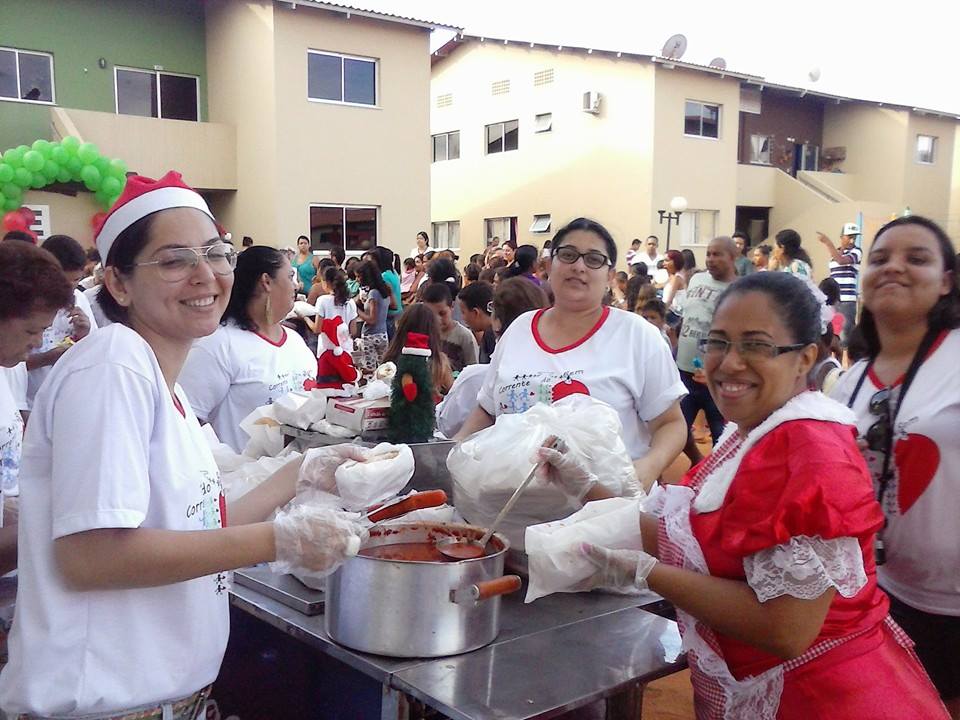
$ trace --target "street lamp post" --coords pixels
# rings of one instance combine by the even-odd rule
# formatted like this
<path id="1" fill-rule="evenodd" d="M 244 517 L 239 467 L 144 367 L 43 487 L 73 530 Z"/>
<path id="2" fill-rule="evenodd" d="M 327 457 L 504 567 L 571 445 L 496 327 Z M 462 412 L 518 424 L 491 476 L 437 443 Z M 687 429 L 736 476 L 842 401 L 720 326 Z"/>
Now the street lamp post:
<path id="1" fill-rule="evenodd" d="M 666 219 L 667 227 L 666 250 L 670 250 L 670 237 L 672 224 L 675 223 L 679 225 L 680 216 L 687 208 L 687 200 L 681 196 L 677 196 L 671 199 L 670 206 L 671 212 L 664 210 L 659 210 L 659 220 L 662 225 Z"/>

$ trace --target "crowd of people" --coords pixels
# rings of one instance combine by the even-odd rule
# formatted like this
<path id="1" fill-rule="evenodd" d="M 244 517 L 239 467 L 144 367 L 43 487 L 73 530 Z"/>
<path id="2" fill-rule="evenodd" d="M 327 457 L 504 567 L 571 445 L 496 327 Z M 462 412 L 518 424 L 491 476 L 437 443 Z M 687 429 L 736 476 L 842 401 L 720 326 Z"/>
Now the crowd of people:
<path id="1" fill-rule="evenodd" d="M 581 588 L 652 589 L 675 605 L 690 661 L 698 718 L 960 718 L 960 557 L 958 472 L 960 307 L 955 249 L 941 227 L 919 216 L 900 218 L 881 227 L 864 257 L 857 224 L 844 224 L 838 244 L 819 234 L 832 259 L 819 288 L 799 233 L 786 228 L 756 248 L 743 232 L 710 240 L 701 270 L 691 250 L 660 252 L 657 236 L 634 240 L 618 273 L 618 243 L 599 221 L 577 217 L 540 247 L 496 238 L 461 266 L 456 250 L 431 248 L 429 234 L 419 232 L 406 258 L 381 245 L 349 259 L 341 247 L 317 255 L 306 235 L 289 249 L 229 242 L 201 196 L 172 173 L 157 181 L 135 176 L 96 232 L 96 256 L 67 235 L 51 236 L 39 247 L 12 236 L 0 244 L 0 478 L 5 498 L 18 498 L 19 526 L 0 528 L 0 570 L 19 569 L 18 601 L 0 686 L 0 707 L 15 717 L 123 717 L 160 710 L 165 718 L 195 718 L 220 668 L 229 628 L 225 572 L 262 561 L 325 572 L 355 553 L 364 532 L 353 515 L 303 502 L 282 510 L 290 500 L 333 487 L 336 467 L 367 455 L 353 444 L 312 449 L 237 501 L 227 504 L 202 423 L 238 453 L 247 442 L 240 420 L 316 377 L 322 322 L 337 318 L 364 378 L 400 356 L 410 336 L 426 338 L 439 433 L 458 442 L 509 414 L 584 393 L 615 409 L 636 475 L 632 493 L 647 495 L 636 525 L 644 550 L 582 549 L 597 571 Z M 542 475 L 563 495 L 583 504 L 609 495 L 578 457 L 560 447 L 539 450 Z M 665 484 L 664 473 L 684 453 L 693 467 L 679 484 Z M 293 313 L 298 295 L 313 311 Z"/>

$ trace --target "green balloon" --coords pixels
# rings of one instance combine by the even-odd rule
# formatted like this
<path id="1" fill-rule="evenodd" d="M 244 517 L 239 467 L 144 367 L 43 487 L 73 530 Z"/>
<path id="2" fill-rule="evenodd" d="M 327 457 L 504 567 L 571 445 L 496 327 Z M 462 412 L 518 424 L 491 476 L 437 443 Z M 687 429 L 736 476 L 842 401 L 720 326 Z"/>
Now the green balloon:
<path id="1" fill-rule="evenodd" d="M 32 180 L 32 173 L 24 168 L 20 167 L 15 170 L 13 182 L 23 188 L 29 187 Z"/>
<path id="2" fill-rule="evenodd" d="M 42 154 L 35 150 L 29 150 L 23 157 L 23 167 L 32 172 L 37 172 L 43 168 L 44 164 L 44 159 Z"/>
<path id="3" fill-rule="evenodd" d="M 112 159 L 110 162 L 110 174 L 122 181 L 125 179 L 128 168 L 127 164 L 122 159 Z"/>
<path id="4" fill-rule="evenodd" d="M 100 187 L 102 179 L 99 171 L 94 165 L 85 165 L 80 173 L 81 179 L 89 191 L 96 192 Z"/>
<path id="5" fill-rule="evenodd" d="M 92 143 L 82 143 L 77 150 L 77 157 L 85 164 L 90 164 L 96 161 L 99 156 L 99 152 L 96 146 Z"/>
<path id="6" fill-rule="evenodd" d="M 116 203 L 120 196 L 119 195 L 112 196 L 108 199 L 107 208 L 108 209 L 113 207 Z"/>
<path id="7" fill-rule="evenodd" d="M 51 160 L 47 160 L 41 172 L 47 178 L 48 182 L 53 182 L 56 178 L 60 169 L 59 165 Z"/>
<path id="8" fill-rule="evenodd" d="M 69 158 L 66 164 L 66 166 L 74 180 L 79 181 L 80 179 L 80 174 L 84 166 L 81 160 L 75 156 Z"/>
<path id="9" fill-rule="evenodd" d="M 97 168 L 103 178 L 108 175 L 109 167 L 109 159 L 101 156 L 96 159 L 92 164 Z"/>
<path id="10" fill-rule="evenodd" d="M 60 144 L 68 153 L 72 154 L 76 153 L 81 144 L 77 138 L 73 136 L 67 136 L 61 140 Z"/>
<path id="11" fill-rule="evenodd" d="M 31 187 L 34 189 L 39 189 L 44 187 L 49 184 L 48 179 L 40 172 L 32 173 Z"/>
<path id="12" fill-rule="evenodd" d="M 0 163 L 0 183 L 9 183 L 13 179 L 14 175 L 14 169 L 10 166 L 5 163 Z"/>
<path id="13" fill-rule="evenodd" d="M 50 159 L 60 165 L 65 165 L 69 158 L 69 154 L 66 149 L 59 145 L 55 145 L 51 147 Z"/>
<path id="14" fill-rule="evenodd" d="M 16 149 L 21 157 L 21 158 L 31 149 L 29 146 L 21 144 Z"/>
<path id="15" fill-rule="evenodd" d="M 15 199 L 21 197 L 22 191 L 20 187 L 12 183 L 4 183 L 0 188 L 0 193 L 7 199 Z"/>
<path id="16" fill-rule="evenodd" d="M 19 152 L 19 150 L 15 148 L 10 148 L 3 154 L 4 162 L 14 169 L 21 168 L 22 166 L 22 158 L 23 154 Z"/>
<path id="17" fill-rule="evenodd" d="M 39 139 L 34 141 L 31 147 L 35 151 L 39 152 L 46 157 L 48 157 L 51 149 L 51 143 L 44 139 Z"/>
<path id="18" fill-rule="evenodd" d="M 13 211 L 18 209 L 21 205 L 21 199 L 6 199 L 3 203 L 3 207 L 4 211 Z"/>
<path id="19" fill-rule="evenodd" d="M 71 181 L 72 177 L 70 172 L 65 166 L 60 166 L 56 179 L 60 183 L 67 183 Z"/>
<path id="20" fill-rule="evenodd" d="M 102 179 L 101 190 L 108 196 L 114 196 L 119 194 L 121 190 L 121 185 L 119 180 L 112 176 L 108 176 Z"/>

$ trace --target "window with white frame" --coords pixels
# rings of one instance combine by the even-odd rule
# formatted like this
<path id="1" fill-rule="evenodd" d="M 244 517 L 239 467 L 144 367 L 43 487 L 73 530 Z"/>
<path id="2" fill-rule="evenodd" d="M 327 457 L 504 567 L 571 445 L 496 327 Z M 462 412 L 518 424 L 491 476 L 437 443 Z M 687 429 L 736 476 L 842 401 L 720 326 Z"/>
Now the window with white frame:
<path id="1" fill-rule="evenodd" d="M 311 246 L 312 250 L 328 251 L 336 247 L 342 248 L 349 254 L 359 254 L 376 247 L 378 235 L 378 210 L 377 206 L 337 205 L 318 204 L 309 206 L 309 214 Z"/>
<path id="2" fill-rule="evenodd" d="M 444 249 L 459 250 L 460 246 L 460 221 L 444 221 L 432 223 L 433 243 L 433 249 L 439 250 Z"/>
<path id="3" fill-rule="evenodd" d="M 550 231 L 551 223 L 551 214 L 541 214 L 539 215 L 534 215 L 534 220 L 530 228 L 530 232 L 535 233 L 546 233 Z"/>
<path id="4" fill-rule="evenodd" d="M 509 217 L 487 218 L 484 221 L 484 237 L 488 245 L 496 238 L 498 245 L 507 240 L 517 240 L 517 217 Z"/>
<path id="5" fill-rule="evenodd" d="M 698 101 L 686 100 L 685 106 L 684 135 L 717 139 L 719 135 L 720 105 L 706 103 Z"/>
<path id="6" fill-rule="evenodd" d="M 377 59 L 345 55 L 336 53 L 308 50 L 308 99 L 316 101 L 375 106 L 377 102 Z"/>
<path id="7" fill-rule="evenodd" d="M 457 159 L 460 157 L 460 136 L 459 131 L 452 131 L 452 132 L 437 134 L 432 136 L 433 146 L 433 162 Z"/>
<path id="8" fill-rule="evenodd" d="M 194 76 L 158 71 L 115 67 L 115 104 L 117 113 L 147 117 L 194 121 L 199 121 L 199 78 Z"/>
<path id="9" fill-rule="evenodd" d="M 4 99 L 42 103 L 55 103 L 53 76 L 53 56 L 48 53 L 7 48 L 0 48 L 0 99 Z"/>
<path id="10" fill-rule="evenodd" d="M 923 164 L 935 164 L 936 154 L 937 137 L 920 134 L 917 135 L 916 154 L 916 162 Z"/>
<path id="11" fill-rule="evenodd" d="M 518 146 L 519 124 L 518 120 L 502 122 L 491 124 L 486 126 L 486 136 L 487 154 L 501 153 L 501 152 L 517 150 Z"/>
<path id="12" fill-rule="evenodd" d="M 552 113 L 542 113 L 535 115 L 534 123 L 534 133 L 546 133 L 552 131 Z"/>
<path id="13" fill-rule="evenodd" d="M 769 165 L 771 164 L 771 155 L 773 139 L 772 136 L 752 134 L 750 137 L 750 163 Z"/>
<path id="14" fill-rule="evenodd" d="M 686 210 L 681 214 L 678 226 L 680 231 L 682 245 L 689 246 L 707 246 L 716 236 L 719 210 Z"/>

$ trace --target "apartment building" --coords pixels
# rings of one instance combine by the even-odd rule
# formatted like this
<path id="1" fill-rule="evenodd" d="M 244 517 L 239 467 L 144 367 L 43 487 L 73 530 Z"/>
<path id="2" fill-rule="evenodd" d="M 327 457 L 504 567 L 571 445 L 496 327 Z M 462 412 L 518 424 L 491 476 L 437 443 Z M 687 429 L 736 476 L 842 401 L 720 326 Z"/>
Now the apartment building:
<path id="1" fill-rule="evenodd" d="M 814 235 L 818 229 L 836 237 L 842 223 L 861 219 L 868 234 L 906 207 L 960 231 L 960 165 L 957 161 L 958 116 L 828 95 L 766 82 L 762 77 L 646 55 L 460 35 L 434 53 L 431 103 L 433 231 L 437 245 L 459 247 L 464 255 L 477 251 L 493 236 L 539 245 L 568 220 L 580 215 L 591 216 L 609 226 L 624 253 L 633 238 L 656 234 L 673 248 L 691 248 L 700 258 L 711 237 L 741 229 L 758 243 L 789 226 L 800 231 L 821 275 L 826 272 L 827 256 Z M 686 208 L 675 225 L 660 221 L 676 196 L 686 198 Z"/>
<path id="2" fill-rule="evenodd" d="M 308 235 L 317 251 L 339 245 L 356 254 L 378 243 L 405 246 L 428 224 L 430 199 L 429 134 L 430 32 L 439 24 L 367 11 L 333 3 L 275 0 L 157 0 L 133 3 L 122 0 L 90 0 L 66 3 L 49 0 L 9 0 L 0 29 L 0 149 L 73 135 L 97 145 L 103 155 L 123 159 L 131 169 L 153 177 L 174 168 L 203 193 L 220 221 L 236 236 L 248 235 L 261 244 L 294 245 L 298 235 Z M 81 184 L 65 183 L 27 192 L 24 203 L 42 211 L 43 231 L 70 233 L 85 242 L 92 242 L 91 218 L 99 209 Z"/>

